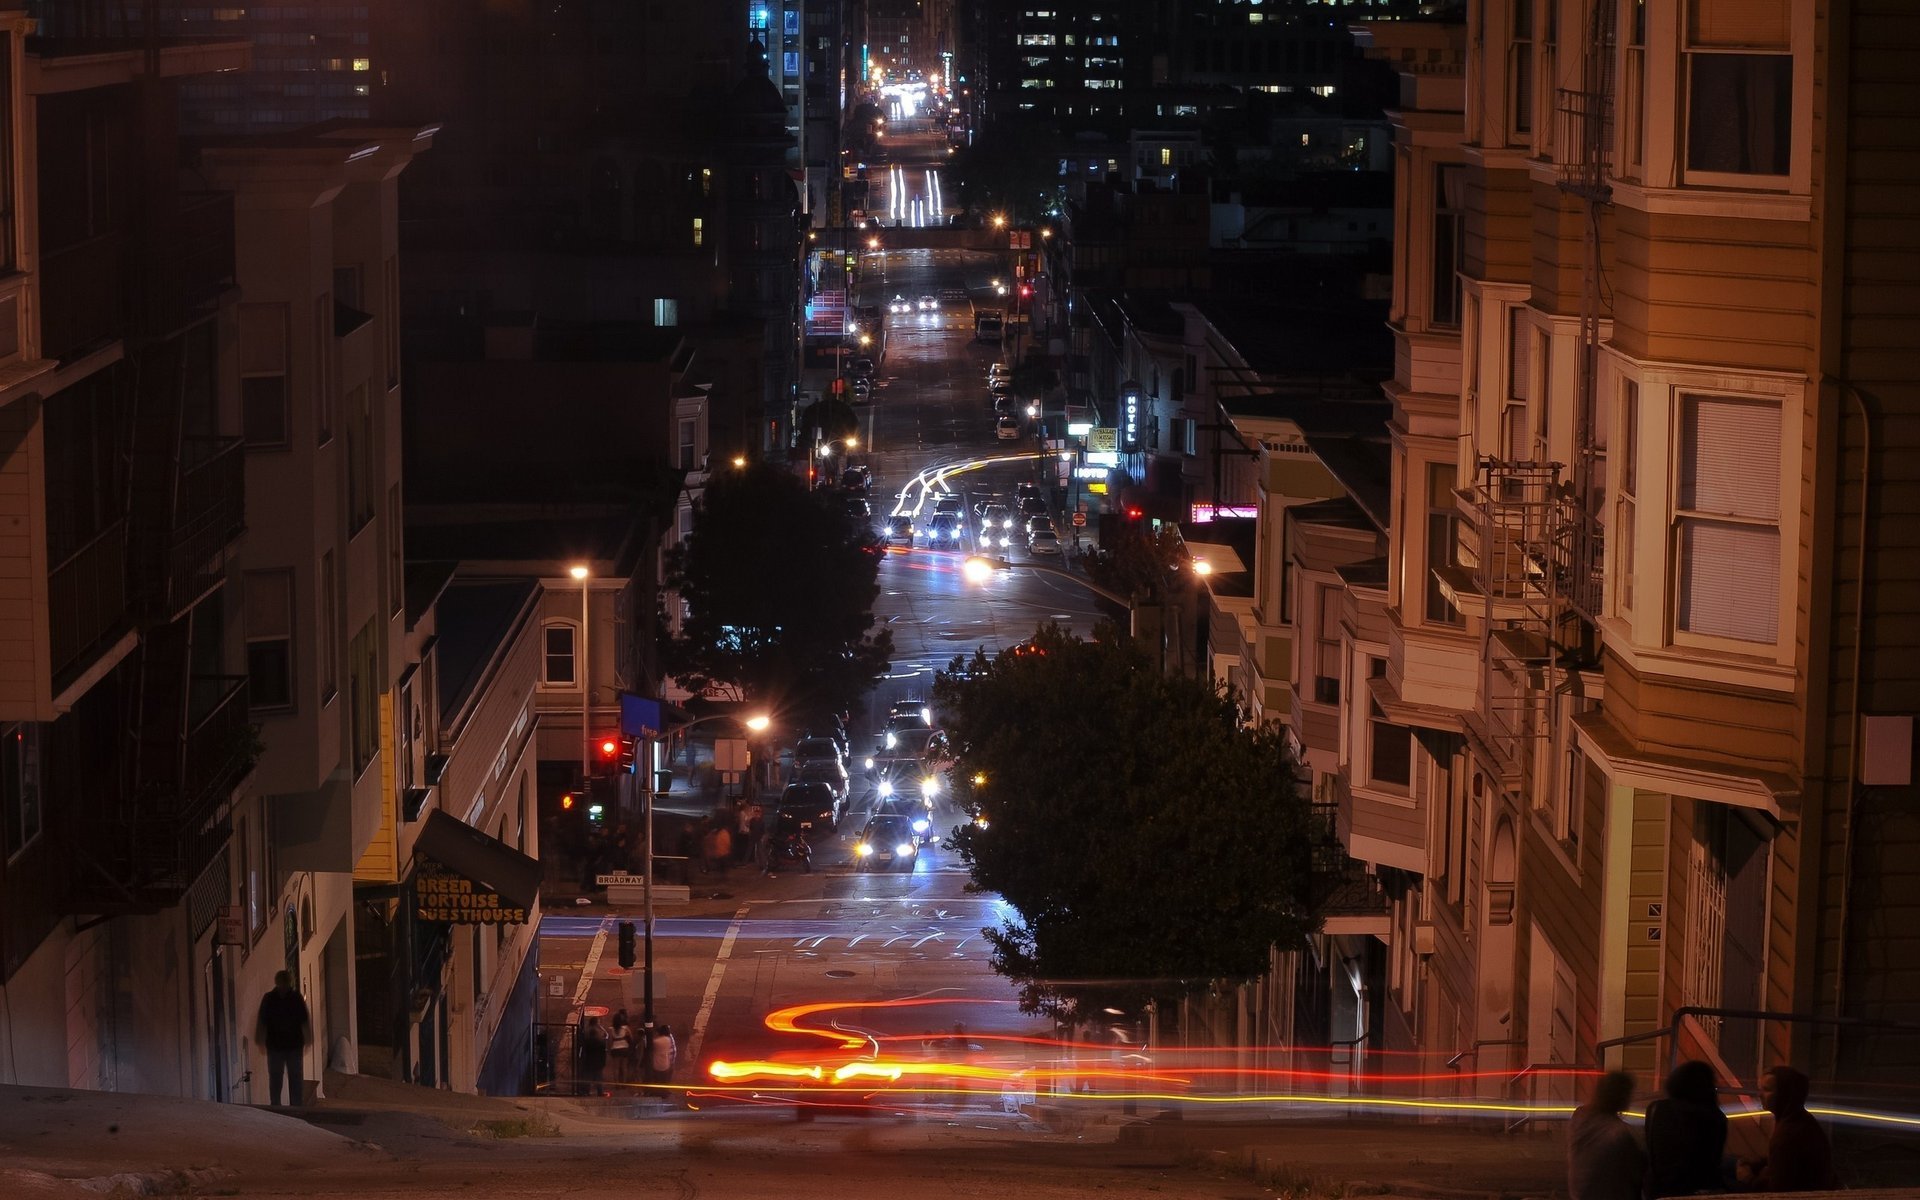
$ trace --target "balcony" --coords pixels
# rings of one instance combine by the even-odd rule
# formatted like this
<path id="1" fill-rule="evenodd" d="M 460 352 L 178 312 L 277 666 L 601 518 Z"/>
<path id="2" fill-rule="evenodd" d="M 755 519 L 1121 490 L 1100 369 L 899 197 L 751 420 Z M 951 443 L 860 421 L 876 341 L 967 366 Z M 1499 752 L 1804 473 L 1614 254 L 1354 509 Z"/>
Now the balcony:
<path id="1" fill-rule="evenodd" d="M 76 881 L 76 911 L 112 913 L 152 912 L 175 903 L 227 843 L 231 828 L 230 803 L 233 792 L 253 766 L 259 751 L 256 732 L 247 719 L 247 682 L 245 676 L 195 676 L 188 681 L 185 718 L 177 732 L 141 730 L 139 769 L 133 786 L 87 817 L 90 826 L 81 845 L 93 868 Z"/>
<path id="2" fill-rule="evenodd" d="M 83 669 L 101 646 L 128 623 L 125 522 L 116 521 L 48 573 L 48 610 L 51 673 L 56 682 Z"/>
<path id="3" fill-rule="evenodd" d="M 235 266 L 233 197 L 224 191 L 179 194 L 172 212 L 158 219 L 144 264 L 143 331 L 156 337 L 170 334 L 193 322 L 234 282 Z"/>
<path id="4" fill-rule="evenodd" d="M 245 483 L 244 460 L 241 439 L 189 437 L 181 440 L 179 476 L 174 490 L 172 522 L 147 520 L 138 534 L 143 544 L 136 546 L 134 588 L 142 615 L 155 619 L 170 619 L 186 612 L 223 579 L 225 552 L 245 530 Z"/>
<path id="5" fill-rule="evenodd" d="M 42 318 L 41 339 L 43 356 L 67 362 L 84 351 L 122 336 L 126 322 L 126 238 L 114 232 L 41 255 L 39 273 Z"/>
<path id="6" fill-rule="evenodd" d="M 1338 814 L 1336 805 L 1316 803 L 1313 807 L 1314 838 L 1308 884 L 1311 908 L 1324 919 L 1323 932 L 1334 934 L 1386 934 L 1389 930 L 1389 900 L 1379 877 L 1350 857 L 1337 835 Z"/>

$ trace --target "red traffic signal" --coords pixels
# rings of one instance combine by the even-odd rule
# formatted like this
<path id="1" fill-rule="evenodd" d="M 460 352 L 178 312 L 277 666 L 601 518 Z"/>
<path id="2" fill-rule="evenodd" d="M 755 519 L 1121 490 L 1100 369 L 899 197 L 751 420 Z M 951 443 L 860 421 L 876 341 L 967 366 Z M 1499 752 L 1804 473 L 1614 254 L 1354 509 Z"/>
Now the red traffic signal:
<path id="1" fill-rule="evenodd" d="M 1030 298 L 1033 293 L 1033 288 L 1027 284 L 1021 284 L 1019 288 L 1019 294 L 1021 298 Z"/>
<path id="2" fill-rule="evenodd" d="M 608 775 L 632 771 L 634 759 L 634 744 L 632 740 L 617 734 L 606 734 L 596 739 L 593 744 L 594 754 L 600 771 Z"/>
<path id="3" fill-rule="evenodd" d="M 1142 508 L 1135 506 L 1128 506 L 1125 510 L 1125 517 L 1129 520 L 1139 520 L 1145 515 Z"/>

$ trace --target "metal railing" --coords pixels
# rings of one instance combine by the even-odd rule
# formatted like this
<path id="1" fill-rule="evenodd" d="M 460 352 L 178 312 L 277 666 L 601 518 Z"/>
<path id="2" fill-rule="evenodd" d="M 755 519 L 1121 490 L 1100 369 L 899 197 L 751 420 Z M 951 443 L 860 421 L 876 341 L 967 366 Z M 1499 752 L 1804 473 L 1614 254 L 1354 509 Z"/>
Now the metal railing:
<path id="1" fill-rule="evenodd" d="M 116 520 L 48 573 L 48 595 L 51 674 L 57 679 L 70 669 L 84 665 L 86 653 L 128 619 L 125 523 Z"/>
<path id="2" fill-rule="evenodd" d="M 183 438 L 182 469 L 167 570 L 170 601 L 176 612 L 189 606 L 222 576 L 223 553 L 244 532 L 245 463 L 242 440 L 238 438 Z"/>
<path id="3" fill-rule="evenodd" d="M 206 307 L 235 277 L 235 240 L 233 196 L 226 192 L 196 192 L 177 195 L 172 212 L 160 218 L 144 258 L 144 318 L 147 332 L 164 336 L 196 319 Z"/>
<path id="4" fill-rule="evenodd" d="M 42 353 L 48 358 L 64 360 L 88 347 L 122 335 L 126 320 L 125 268 L 127 239 L 119 232 L 100 235 L 41 255 L 38 277 L 40 285 Z"/>

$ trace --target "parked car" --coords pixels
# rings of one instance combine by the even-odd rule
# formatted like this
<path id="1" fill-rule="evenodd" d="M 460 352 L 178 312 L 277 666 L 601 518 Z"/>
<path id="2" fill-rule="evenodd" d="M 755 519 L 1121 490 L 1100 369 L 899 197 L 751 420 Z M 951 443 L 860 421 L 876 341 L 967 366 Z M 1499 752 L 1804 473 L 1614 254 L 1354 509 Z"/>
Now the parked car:
<path id="1" fill-rule="evenodd" d="M 989 383 L 996 380 L 1010 377 L 1010 371 L 1005 363 L 996 361 L 989 366 L 987 374 Z"/>
<path id="2" fill-rule="evenodd" d="M 952 513 L 936 513 L 922 531 L 922 535 L 929 547 L 939 549 L 956 549 L 961 545 L 963 531 L 960 516 Z"/>
<path id="3" fill-rule="evenodd" d="M 1001 441 L 1015 440 L 1019 438 L 1021 430 L 1019 419 L 1011 415 L 1000 415 L 997 420 L 995 427 L 996 437 Z"/>
<path id="4" fill-rule="evenodd" d="M 917 843 L 908 821 L 900 816 L 875 816 L 869 820 L 854 842 L 853 851 L 859 869 L 884 864 L 910 870 L 917 856 Z"/>
<path id="5" fill-rule="evenodd" d="M 885 529 L 885 542 L 889 545 L 904 545 L 911 548 L 914 538 L 914 529 L 911 516 L 903 514 L 895 514 L 887 518 Z"/>
<path id="6" fill-rule="evenodd" d="M 824 783 L 833 789 L 837 803 L 844 804 L 850 792 L 850 778 L 845 768 L 839 761 L 813 760 L 796 769 L 791 783 Z"/>
<path id="7" fill-rule="evenodd" d="M 850 374 L 855 378 L 871 380 L 875 372 L 875 364 L 873 358 L 863 356 L 852 359 L 848 365 Z"/>
<path id="8" fill-rule="evenodd" d="M 778 807 L 782 822 L 810 822 L 816 830 L 835 831 L 841 812 L 839 803 L 829 785 L 813 782 L 788 784 L 782 792 Z"/>
<path id="9" fill-rule="evenodd" d="M 1029 539 L 1035 534 L 1043 530 L 1054 533 L 1054 526 L 1050 517 L 1043 515 L 1026 516 L 1023 523 L 1025 536 Z"/>
<path id="10" fill-rule="evenodd" d="M 809 736 L 799 739 L 792 752 L 792 761 L 796 769 L 815 761 L 829 761 L 839 765 L 842 761 L 843 753 L 839 743 L 830 736 Z"/>
<path id="11" fill-rule="evenodd" d="M 1062 552 L 1060 542 L 1056 533 L 1050 528 L 1036 531 L 1028 537 L 1028 550 L 1030 554 L 1042 556 L 1059 556 Z"/>
<path id="12" fill-rule="evenodd" d="M 867 378 L 856 378 L 852 381 L 851 392 L 853 399 L 857 402 L 867 401 L 871 399 L 873 391 L 871 380 Z"/>
<path id="13" fill-rule="evenodd" d="M 846 496 L 844 503 L 847 515 L 863 522 L 871 520 L 872 514 L 871 505 L 863 496 Z"/>

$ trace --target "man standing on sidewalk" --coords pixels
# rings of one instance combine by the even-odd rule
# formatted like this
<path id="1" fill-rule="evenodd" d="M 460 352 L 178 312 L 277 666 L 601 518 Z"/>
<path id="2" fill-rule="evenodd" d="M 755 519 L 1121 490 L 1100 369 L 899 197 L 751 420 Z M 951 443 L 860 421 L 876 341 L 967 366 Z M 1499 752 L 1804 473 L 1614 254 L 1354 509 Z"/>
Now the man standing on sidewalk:
<path id="1" fill-rule="evenodd" d="M 291 974 L 284 970 L 275 973 L 275 987 L 264 995 L 259 1006 L 255 1035 L 256 1042 L 264 1048 L 267 1057 L 270 1105 L 280 1107 L 283 1079 L 287 1082 L 290 1106 L 300 1106 L 303 1102 L 303 1057 L 305 1048 L 313 1042 L 313 1034 L 309 1011 L 304 1000 L 293 987 Z"/>

